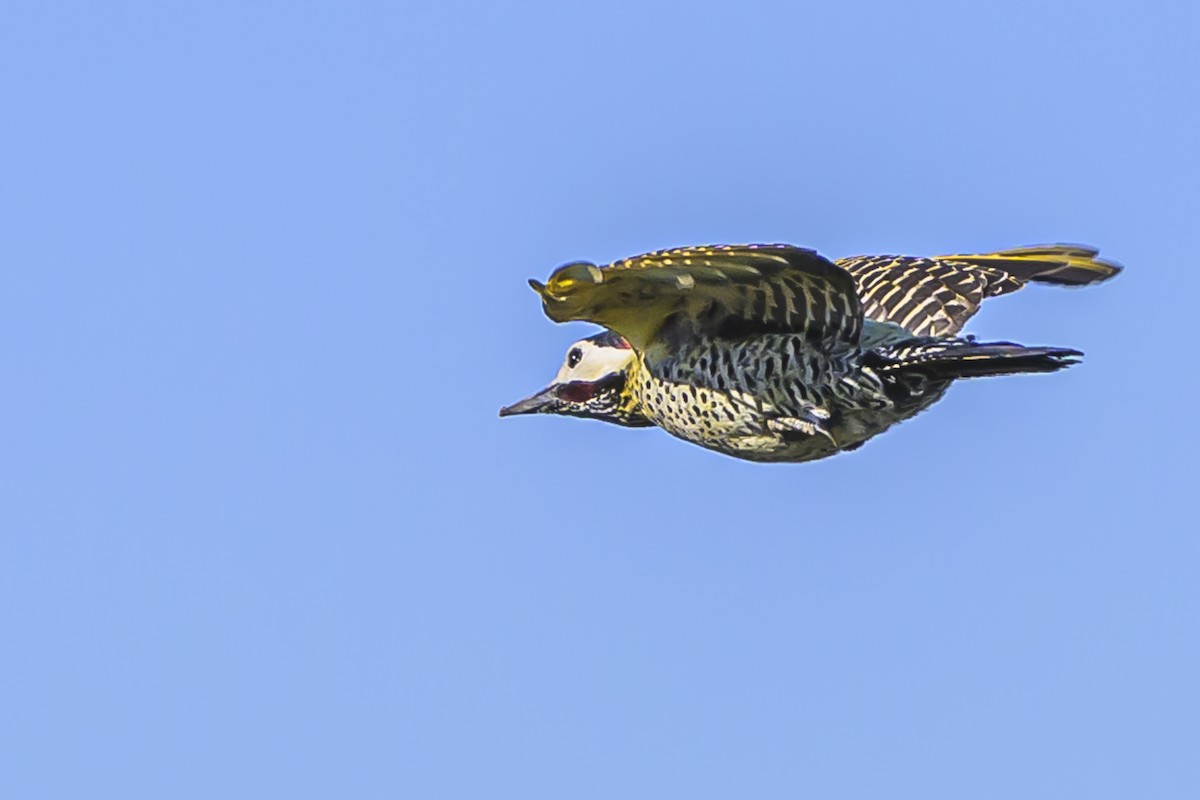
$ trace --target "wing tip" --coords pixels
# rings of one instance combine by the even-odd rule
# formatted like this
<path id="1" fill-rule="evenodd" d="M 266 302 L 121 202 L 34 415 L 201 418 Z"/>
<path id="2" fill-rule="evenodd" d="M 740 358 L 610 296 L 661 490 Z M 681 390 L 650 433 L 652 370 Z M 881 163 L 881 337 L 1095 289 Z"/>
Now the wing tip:
<path id="1" fill-rule="evenodd" d="M 1124 266 L 1116 261 L 1100 257 L 1098 248 L 1089 245 L 1073 243 L 1055 243 L 1024 246 L 976 255 L 940 256 L 940 258 L 997 267 L 1020 279 L 1040 283 L 1067 286 L 1083 286 L 1108 280 L 1123 271 Z"/>

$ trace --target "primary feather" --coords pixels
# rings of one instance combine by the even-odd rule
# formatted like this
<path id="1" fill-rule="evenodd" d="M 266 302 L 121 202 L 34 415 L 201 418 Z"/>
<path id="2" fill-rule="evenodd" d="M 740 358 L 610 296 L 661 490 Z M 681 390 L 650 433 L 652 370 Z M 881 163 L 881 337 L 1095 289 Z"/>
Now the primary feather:
<path id="1" fill-rule="evenodd" d="M 1085 285 L 1110 278 L 1120 271 L 1121 265 L 1101 258 L 1097 249 L 1079 245 L 1042 245 L 1011 249 L 992 253 L 920 257 L 885 255 L 840 258 L 836 264 L 852 274 L 867 319 L 896 323 L 915 335 L 950 336 L 958 333 L 979 308 L 983 300 L 1015 291 L 1032 282 L 1072 286 Z"/>

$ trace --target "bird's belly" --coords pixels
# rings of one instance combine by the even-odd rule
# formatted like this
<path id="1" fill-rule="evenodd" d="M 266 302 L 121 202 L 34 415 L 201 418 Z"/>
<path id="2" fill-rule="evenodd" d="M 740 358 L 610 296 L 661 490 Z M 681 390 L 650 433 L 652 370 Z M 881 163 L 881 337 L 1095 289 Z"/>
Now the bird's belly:
<path id="1" fill-rule="evenodd" d="M 771 421 L 797 414 L 795 409 L 777 407 L 768 400 L 739 390 L 723 391 L 663 380 L 641 378 L 638 386 L 643 413 L 660 428 L 677 437 L 734 457 L 759 462 L 802 462 L 824 458 L 857 447 L 895 424 L 916 414 L 941 397 L 943 386 L 928 396 L 901 406 L 869 407 L 838 402 L 835 398 L 829 398 L 830 419 L 823 432 L 810 433 L 799 430 L 780 430 Z"/>
<path id="2" fill-rule="evenodd" d="M 673 435 L 701 444 L 714 440 L 753 435 L 762 429 L 762 403 L 747 393 L 735 391 L 724 391 L 664 380 L 648 380 L 643 378 L 638 387 L 643 413 L 657 425 Z"/>
<path id="3" fill-rule="evenodd" d="M 735 457 L 758 461 L 806 461 L 831 455 L 839 449 L 823 436 L 783 436 L 769 428 L 769 421 L 781 413 L 771 403 L 740 390 L 724 391 L 662 380 L 646 381 L 640 388 L 642 412 L 655 424 L 674 436 Z"/>

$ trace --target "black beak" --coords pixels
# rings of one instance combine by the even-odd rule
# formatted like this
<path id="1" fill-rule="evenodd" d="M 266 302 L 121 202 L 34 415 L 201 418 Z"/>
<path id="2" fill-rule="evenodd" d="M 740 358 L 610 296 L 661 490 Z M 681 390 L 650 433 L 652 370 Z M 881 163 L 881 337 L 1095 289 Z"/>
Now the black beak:
<path id="1" fill-rule="evenodd" d="M 557 386 L 552 384 L 541 391 L 527 398 L 500 409 L 499 416 L 503 417 L 515 415 L 538 413 L 550 413 L 559 400 L 556 390 Z"/>

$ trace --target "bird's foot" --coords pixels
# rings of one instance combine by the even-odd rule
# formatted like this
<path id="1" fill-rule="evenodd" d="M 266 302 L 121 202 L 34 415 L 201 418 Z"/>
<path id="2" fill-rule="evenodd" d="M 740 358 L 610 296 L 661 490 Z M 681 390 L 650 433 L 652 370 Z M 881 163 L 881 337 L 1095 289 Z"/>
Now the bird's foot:
<path id="1" fill-rule="evenodd" d="M 803 416 L 787 417 L 777 417 L 768 421 L 767 425 L 771 431 L 781 435 L 800 433 L 807 435 L 821 435 L 825 437 L 837 448 L 839 446 L 834 436 L 826 429 L 825 425 L 831 417 L 830 412 L 823 408 L 816 406 L 810 406 L 803 411 Z"/>

